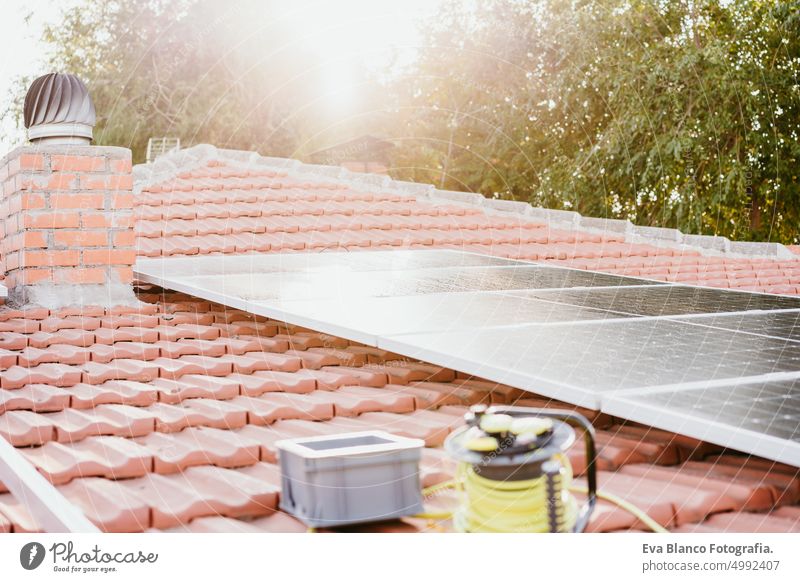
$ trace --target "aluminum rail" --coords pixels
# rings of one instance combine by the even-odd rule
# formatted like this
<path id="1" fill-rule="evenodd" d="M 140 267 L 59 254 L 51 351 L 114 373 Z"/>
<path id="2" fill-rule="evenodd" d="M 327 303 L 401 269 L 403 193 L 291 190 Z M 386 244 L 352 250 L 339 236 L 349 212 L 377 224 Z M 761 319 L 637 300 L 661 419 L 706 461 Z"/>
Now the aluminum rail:
<path id="1" fill-rule="evenodd" d="M 37 471 L 31 463 L 13 446 L 4 438 L 0 436 L 0 480 L 19 503 L 23 504 L 39 525 L 46 533 L 96 533 L 100 531 L 92 522 L 88 520 L 81 510 L 64 497 L 62 493 Z"/>

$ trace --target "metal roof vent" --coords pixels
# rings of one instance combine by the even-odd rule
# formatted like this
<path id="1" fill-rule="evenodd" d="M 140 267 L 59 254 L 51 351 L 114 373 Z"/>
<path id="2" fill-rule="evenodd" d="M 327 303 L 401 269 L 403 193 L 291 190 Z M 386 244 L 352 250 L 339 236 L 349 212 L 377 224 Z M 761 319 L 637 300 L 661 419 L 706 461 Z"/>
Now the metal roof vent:
<path id="1" fill-rule="evenodd" d="M 24 106 L 24 124 L 28 131 L 28 139 L 35 144 L 88 144 L 93 138 L 92 130 L 96 120 L 95 108 L 85 84 L 73 74 L 51 73 L 37 78 L 31 85 L 26 96 Z"/>

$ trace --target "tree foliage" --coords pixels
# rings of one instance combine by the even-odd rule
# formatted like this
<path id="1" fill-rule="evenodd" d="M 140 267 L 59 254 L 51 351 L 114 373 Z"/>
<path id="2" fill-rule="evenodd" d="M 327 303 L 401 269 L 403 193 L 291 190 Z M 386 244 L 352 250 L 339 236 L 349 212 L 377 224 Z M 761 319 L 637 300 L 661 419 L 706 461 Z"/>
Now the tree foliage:
<path id="1" fill-rule="evenodd" d="M 99 113 L 96 142 L 130 146 L 140 162 L 148 137 L 175 135 L 187 143 L 208 142 L 223 147 L 257 150 L 269 155 L 295 156 L 367 132 L 395 139 L 394 175 L 450 188 L 527 201 L 546 207 L 572 209 L 587 215 L 628 218 L 637 224 L 676 227 L 688 233 L 725 235 L 735 239 L 798 242 L 800 195 L 797 173 L 800 104 L 800 4 L 795 0 L 522 0 L 444 1 L 439 17 L 424 24 L 423 45 L 400 75 L 392 62 L 359 85 L 359 101 L 347 113 L 326 111 L 316 81 L 327 73 L 325 61 L 304 49 L 303 38 L 283 22 L 287 4 L 277 0 L 241 0 L 227 4 L 209 0 L 84 0 L 66 12 L 63 21 L 47 30 L 54 68 L 79 74 L 89 85 Z"/>
<path id="2" fill-rule="evenodd" d="M 566 2 L 559 0 L 491 0 L 473 14 L 455 1 L 446 5 L 441 18 L 428 28 L 426 46 L 412 71 L 397 82 L 399 125 L 393 131 L 404 138 L 397 163 L 405 175 L 456 189 L 468 189 L 492 196 L 525 200 L 548 207 L 574 209 L 587 215 L 628 218 L 638 224 L 675 227 L 690 233 L 717 234 L 742 239 L 797 241 L 800 201 L 797 178 L 800 65 L 800 17 L 797 3 L 754 0 L 589 0 Z"/>
<path id="3" fill-rule="evenodd" d="M 292 156 L 313 145 L 318 125 L 330 122 L 325 113 L 314 108 L 321 69 L 315 55 L 304 49 L 296 32 L 285 25 L 289 8 L 278 0 L 238 0 L 229 4 L 209 0 L 84 0 L 65 11 L 63 19 L 45 30 L 45 41 L 52 47 L 51 68 L 76 74 L 88 84 L 99 116 L 94 141 L 100 144 L 125 145 L 134 151 L 134 161 L 142 161 L 149 136 L 177 136 L 186 144 L 204 142 L 230 148 L 256 150 L 274 156 Z"/>

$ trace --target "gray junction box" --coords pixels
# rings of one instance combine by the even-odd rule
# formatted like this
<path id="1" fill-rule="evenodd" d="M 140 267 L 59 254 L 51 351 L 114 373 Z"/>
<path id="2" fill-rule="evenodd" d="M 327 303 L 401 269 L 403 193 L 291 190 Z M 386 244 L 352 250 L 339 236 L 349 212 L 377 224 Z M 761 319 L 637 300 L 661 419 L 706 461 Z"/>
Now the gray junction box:
<path id="1" fill-rule="evenodd" d="M 419 472 L 419 463 L 424 442 L 418 439 L 405 438 L 381 431 L 366 431 L 278 441 L 282 491 L 280 499 L 280 508 L 312 527 L 328 527 L 391 519 L 421 513 L 423 509 Z"/>

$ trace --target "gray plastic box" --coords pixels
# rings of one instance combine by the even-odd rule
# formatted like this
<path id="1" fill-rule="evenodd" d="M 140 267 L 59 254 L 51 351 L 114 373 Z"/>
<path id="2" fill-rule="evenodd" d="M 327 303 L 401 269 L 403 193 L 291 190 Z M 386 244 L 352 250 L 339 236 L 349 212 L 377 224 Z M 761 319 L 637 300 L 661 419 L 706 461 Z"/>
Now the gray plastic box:
<path id="1" fill-rule="evenodd" d="M 419 462 L 424 441 L 397 436 L 381 431 L 366 431 L 277 441 L 282 478 L 281 509 L 292 514 L 309 526 L 326 527 L 384 520 L 420 513 L 423 509 L 419 473 Z"/>

